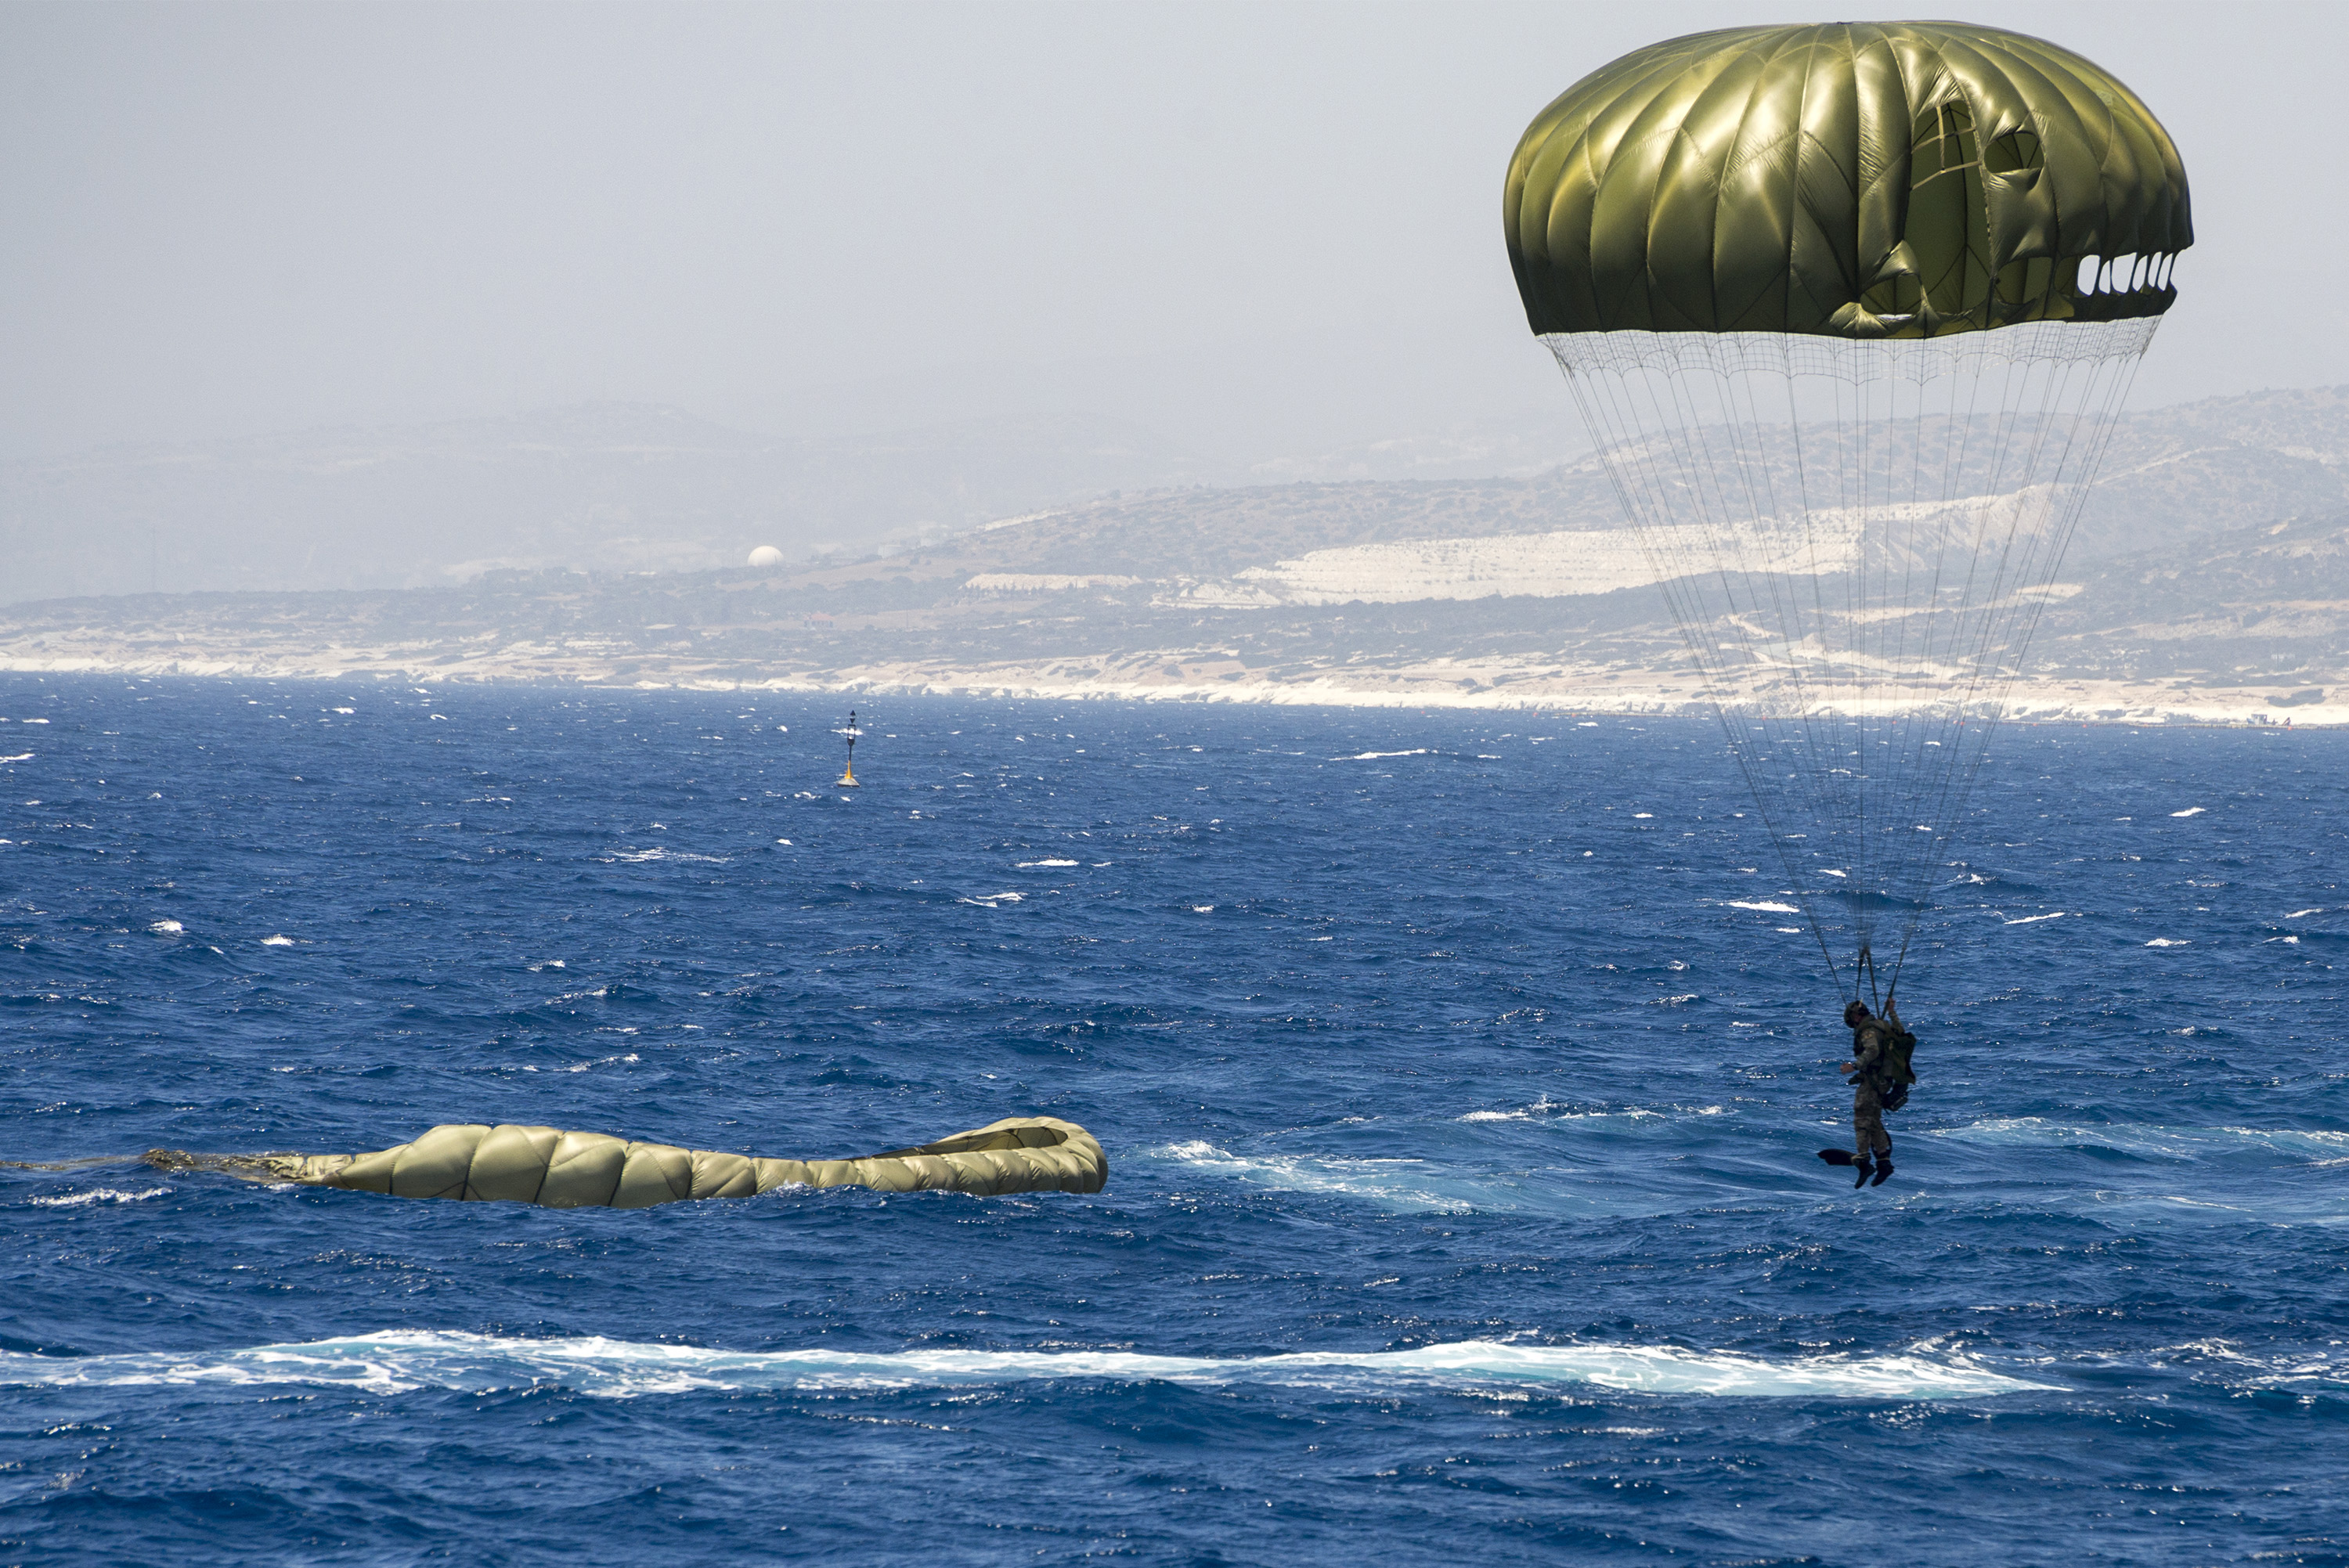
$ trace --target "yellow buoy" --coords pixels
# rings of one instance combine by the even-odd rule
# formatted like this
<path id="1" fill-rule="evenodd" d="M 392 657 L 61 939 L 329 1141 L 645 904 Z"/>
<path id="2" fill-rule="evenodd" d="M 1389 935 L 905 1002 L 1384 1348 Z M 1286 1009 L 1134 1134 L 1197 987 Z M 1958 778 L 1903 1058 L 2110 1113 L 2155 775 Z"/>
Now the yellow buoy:
<path id="1" fill-rule="evenodd" d="M 856 740 L 863 733 L 857 725 L 855 710 L 852 709 L 846 726 L 834 732 L 844 737 L 846 741 L 846 752 L 843 774 L 838 783 L 843 788 L 859 788 L 853 771 L 853 754 Z"/>

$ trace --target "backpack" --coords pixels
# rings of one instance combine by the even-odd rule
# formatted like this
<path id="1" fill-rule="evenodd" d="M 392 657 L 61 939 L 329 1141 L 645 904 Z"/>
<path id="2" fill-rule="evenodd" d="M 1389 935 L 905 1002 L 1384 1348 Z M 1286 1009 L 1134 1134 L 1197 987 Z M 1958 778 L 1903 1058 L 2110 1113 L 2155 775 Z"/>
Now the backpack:
<path id="1" fill-rule="evenodd" d="M 1887 1112 L 1900 1109 L 1908 1099 L 1909 1087 L 1917 1081 L 1911 1064 L 1916 1037 L 1905 1029 L 1894 1030 L 1880 1018 L 1870 1018 L 1856 1034 L 1854 1050 L 1858 1053 L 1860 1037 L 1872 1032 L 1878 1042 L 1878 1059 L 1874 1070 L 1866 1075 L 1878 1089 L 1879 1110 Z M 1862 1080 L 1857 1075 L 1850 1081 L 1856 1084 Z"/>
<path id="2" fill-rule="evenodd" d="M 1906 1103 L 1909 1088 L 1917 1080 L 1911 1067 L 1912 1054 L 1916 1045 L 1916 1037 L 1904 1029 L 1887 1036 L 1881 1048 L 1879 1073 L 1882 1082 L 1879 1099 L 1881 1109 L 1888 1112 L 1899 1110 Z"/>

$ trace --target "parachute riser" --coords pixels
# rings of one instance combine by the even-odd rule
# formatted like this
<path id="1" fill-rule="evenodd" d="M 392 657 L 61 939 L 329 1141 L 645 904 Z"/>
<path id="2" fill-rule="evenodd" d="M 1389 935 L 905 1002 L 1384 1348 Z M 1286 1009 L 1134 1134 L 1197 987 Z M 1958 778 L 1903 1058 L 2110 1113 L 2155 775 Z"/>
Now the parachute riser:
<path id="1" fill-rule="evenodd" d="M 1872 1010 L 1880 1016 L 1885 1013 L 1897 991 L 1898 976 L 1897 965 L 1891 976 L 1879 993 L 1879 980 L 1870 944 L 1862 944 L 1854 964 L 1854 1000 L 1859 1000 L 1858 992 L 1863 977 L 1868 993 L 1868 999 L 1873 1005 Z"/>

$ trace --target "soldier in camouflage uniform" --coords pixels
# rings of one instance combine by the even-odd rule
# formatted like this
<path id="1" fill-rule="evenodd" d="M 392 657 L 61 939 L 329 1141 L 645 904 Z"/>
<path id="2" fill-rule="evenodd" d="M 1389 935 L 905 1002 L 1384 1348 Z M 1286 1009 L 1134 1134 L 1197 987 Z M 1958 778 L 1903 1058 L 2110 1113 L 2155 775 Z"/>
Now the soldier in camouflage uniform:
<path id="1" fill-rule="evenodd" d="M 1855 999 L 1846 1009 L 1845 1021 L 1854 1032 L 1853 1057 L 1841 1066 L 1854 1089 L 1853 1109 L 1855 1186 L 1883 1183 L 1892 1173 L 1891 1143 L 1882 1123 L 1882 1096 L 1889 1085 L 1885 1074 L 1887 1046 L 1903 1029 L 1895 1007 L 1889 1006 L 1884 1018 L 1875 1017 L 1864 1004 Z"/>

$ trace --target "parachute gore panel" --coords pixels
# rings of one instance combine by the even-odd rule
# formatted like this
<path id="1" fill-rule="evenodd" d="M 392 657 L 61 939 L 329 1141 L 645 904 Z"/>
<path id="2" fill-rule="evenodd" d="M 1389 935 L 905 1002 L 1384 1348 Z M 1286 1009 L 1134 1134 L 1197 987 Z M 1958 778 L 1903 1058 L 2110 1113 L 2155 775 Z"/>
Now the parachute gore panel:
<path id="1" fill-rule="evenodd" d="M 326 1186 L 405 1197 L 519 1202 L 551 1207 L 642 1208 L 676 1201 L 750 1196 L 781 1186 L 859 1186 L 887 1191 L 941 1190 L 987 1196 L 1041 1191 L 1100 1191 L 1106 1181 L 1107 1160 L 1098 1142 L 1079 1125 L 1050 1118 L 1014 1118 L 921 1146 L 858 1159 L 807 1161 L 698 1150 L 534 1126 L 450 1124 L 434 1127 L 409 1143 L 365 1154 L 192 1155 L 181 1150 L 150 1150 L 146 1161 L 164 1169 L 210 1169 L 258 1181 Z"/>
<path id="2" fill-rule="evenodd" d="M 1770 332 L 1859 338 L 1933 336 L 2037 320 L 2106 321 L 2161 315 L 2175 298 L 2170 268 L 2192 237 L 2186 171 L 2168 133 L 2128 88 L 2082 57 L 2036 37 L 1948 22 L 1743 27 L 1696 35 L 1640 49 L 1579 81 L 1533 120 L 1512 159 L 1504 201 L 1508 250 L 1533 332 Z"/>

